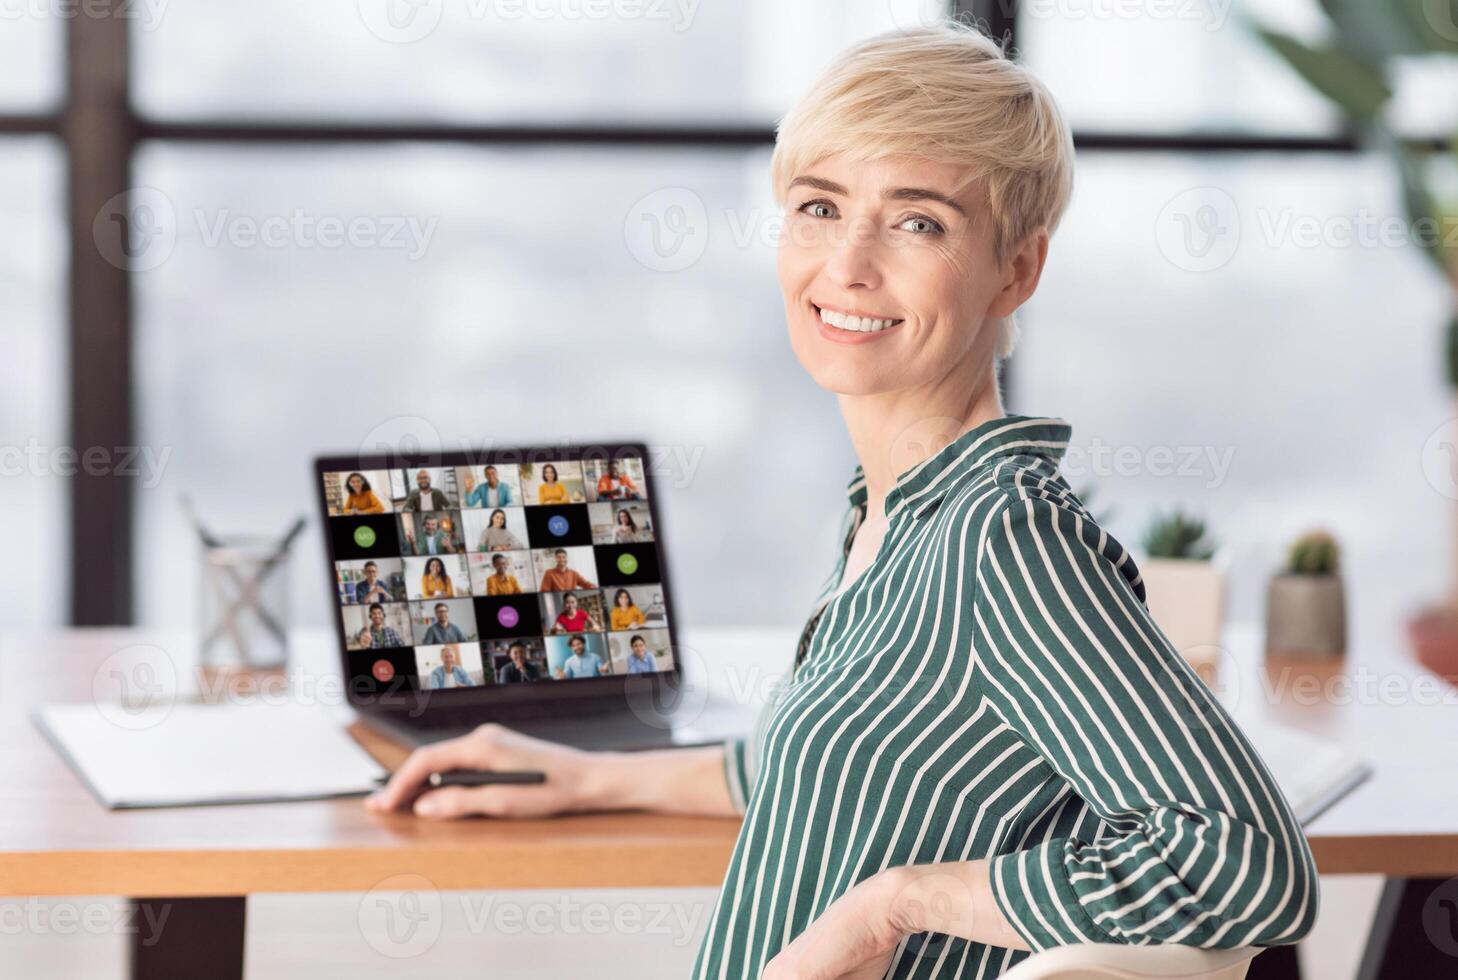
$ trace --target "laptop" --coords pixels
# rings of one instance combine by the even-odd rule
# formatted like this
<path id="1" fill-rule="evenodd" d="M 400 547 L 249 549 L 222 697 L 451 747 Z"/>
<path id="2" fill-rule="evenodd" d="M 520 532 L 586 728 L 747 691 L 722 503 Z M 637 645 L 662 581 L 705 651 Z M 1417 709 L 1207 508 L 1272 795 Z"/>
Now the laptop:
<path id="1" fill-rule="evenodd" d="M 677 637 L 658 497 L 644 443 L 321 456 L 314 463 L 327 552 L 330 603 L 348 699 L 367 724 L 411 746 L 457 736 L 489 720 L 562 744 L 601 749 L 631 749 L 712 744 L 745 726 L 728 711 L 707 711 L 702 678 L 687 678 Z"/>

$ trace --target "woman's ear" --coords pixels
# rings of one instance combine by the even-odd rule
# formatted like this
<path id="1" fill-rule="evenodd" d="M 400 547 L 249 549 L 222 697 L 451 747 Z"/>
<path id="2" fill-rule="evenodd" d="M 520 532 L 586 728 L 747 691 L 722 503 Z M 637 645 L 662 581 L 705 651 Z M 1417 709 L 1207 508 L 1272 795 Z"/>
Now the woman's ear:
<path id="1" fill-rule="evenodd" d="M 1038 285 L 1046 261 L 1049 239 L 1046 229 L 1040 227 L 1028 235 L 1004 265 L 1004 283 L 987 311 L 990 317 L 1010 317 L 1032 296 Z"/>

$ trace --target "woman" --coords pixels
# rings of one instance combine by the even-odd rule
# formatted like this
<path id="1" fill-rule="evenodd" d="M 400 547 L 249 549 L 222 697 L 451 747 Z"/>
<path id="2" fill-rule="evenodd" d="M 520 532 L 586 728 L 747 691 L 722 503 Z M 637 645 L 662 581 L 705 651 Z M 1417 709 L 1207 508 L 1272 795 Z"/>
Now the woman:
<path id="1" fill-rule="evenodd" d="M 538 488 L 538 503 L 543 505 L 550 504 L 561 504 L 569 502 L 569 496 L 565 486 L 559 482 L 558 474 L 556 468 L 553 464 L 545 464 L 542 468 L 542 482 Z"/>
<path id="2" fill-rule="evenodd" d="M 625 508 L 616 512 L 616 525 L 614 531 L 614 543 L 621 544 L 637 543 L 642 540 L 637 525 L 632 516 Z"/>
<path id="3" fill-rule="evenodd" d="M 589 627 L 589 616 L 586 610 L 580 607 L 578 598 L 575 594 L 567 593 L 563 599 L 563 609 L 555 618 L 552 630 L 553 634 L 580 633 Z"/>
<path id="4" fill-rule="evenodd" d="M 441 558 L 436 557 L 428 560 L 421 580 L 422 599 L 438 598 L 454 598 L 453 584 Z"/>
<path id="5" fill-rule="evenodd" d="M 348 516 L 364 514 L 379 514 L 385 512 L 384 506 L 373 492 L 370 484 L 363 474 L 356 472 L 350 474 L 345 481 L 348 493 L 343 509 L 343 515 Z"/>
<path id="6" fill-rule="evenodd" d="M 488 525 L 482 532 L 479 538 L 479 551 L 521 550 L 526 546 L 507 527 L 507 519 L 504 509 L 494 509 L 490 515 Z"/>
<path id="7" fill-rule="evenodd" d="M 625 630 L 644 625 L 646 620 L 642 611 L 636 604 L 627 589 L 619 588 L 614 595 L 613 607 L 610 616 L 610 626 L 613 631 Z"/>
<path id="8" fill-rule="evenodd" d="M 971 30 L 943 28 L 877 37 L 843 56 L 781 123 L 771 167 L 774 191 L 787 210 L 777 264 L 793 351 L 815 382 L 835 393 L 860 464 L 850 482 L 842 551 L 799 641 L 790 673 L 762 714 L 754 736 L 724 748 L 601 756 L 546 745 L 496 726 L 415 753 L 370 805 L 387 810 L 405 803 L 430 771 L 452 767 L 545 769 L 544 787 L 427 792 L 413 802 L 420 816 L 519 815 L 606 808 L 744 814 L 738 842 L 695 967 L 695 977 L 996 977 L 1033 949 L 1078 942 L 1233 946 L 1292 944 L 1309 932 L 1317 909 L 1315 865 L 1289 808 L 1248 742 L 1149 616 L 1136 563 L 1093 519 L 1058 472 L 1071 430 L 1060 419 L 1005 415 L 998 395 L 998 366 L 1012 345 L 1012 315 L 1034 292 L 1072 185 L 1072 142 L 1046 89 Z"/>

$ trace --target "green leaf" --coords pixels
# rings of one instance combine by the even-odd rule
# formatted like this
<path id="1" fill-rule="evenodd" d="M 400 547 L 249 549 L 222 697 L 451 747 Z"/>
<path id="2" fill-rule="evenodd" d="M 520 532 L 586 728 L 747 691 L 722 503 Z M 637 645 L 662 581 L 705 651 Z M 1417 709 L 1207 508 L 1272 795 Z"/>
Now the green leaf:
<path id="1" fill-rule="evenodd" d="M 1340 105 L 1350 117 L 1365 122 L 1375 118 L 1392 93 L 1380 69 L 1349 52 L 1336 48 L 1316 48 L 1286 34 L 1258 27 L 1258 35 L 1311 85 L 1328 98 Z"/>
<path id="2" fill-rule="evenodd" d="M 1368 2 L 1384 3 L 1394 7 L 1407 23 L 1420 45 L 1421 50 L 1437 53 L 1458 53 L 1458 0 L 1368 0 Z"/>
<path id="3" fill-rule="evenodd" d="M 1448 381 L 1451 387 L 1458 388 L 1458 314 L 1455 314 L 1446 327 L 1445 336 L 1445 346 Z"/>
<path id="4" fill-rule="evenodd" d="M 1443 244 L 1447 227 L 1442 210 L 1427 185 L 1426 154 L 1398 140 L 1389 138 L 1389 151 L 1397 162 L 1401 181 L 1402 200 L 1410 228 L 1422 252 L 1446 275 L 1450 274 L 1448 266 L 1449 257 L 1445 255 Z"/>
<path id="5" fill-rule="evenodd" d="M 1415 4 L 1420 5 L 1423 0 L 1321 0 L 1321 5 L 1338 30 L 1344 47 L 1374 64 L 1384 63 L 1397 56 L 1420 54 L 1428 50 L 1425 40 L 1409 18 L 1409 11 L 1401 8 Z"/>

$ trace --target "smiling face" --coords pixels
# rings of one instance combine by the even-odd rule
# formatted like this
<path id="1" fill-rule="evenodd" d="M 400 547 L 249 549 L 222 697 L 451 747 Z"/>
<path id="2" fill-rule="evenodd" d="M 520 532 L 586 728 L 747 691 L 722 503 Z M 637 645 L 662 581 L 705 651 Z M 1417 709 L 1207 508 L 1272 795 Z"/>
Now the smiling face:
<path id="1" fill-rule="evenodd" d="M 836 153 L 791 178 L 786 199 L 786 222 L 779 247 L 778 268 L 792 346 L 802 365 L 822 387 L 841 394 L 864 395 L 935 384 L 963 367 L 991 365 L 997 337 L 993 319 L 1010 315 L 1032 290 L 1019 276 L 1017 256 L 1000 265 L 994 256 L 992 219 L 978 183 L 966 181 L 963 168 L 898 156 L 865 163 Z"/>

